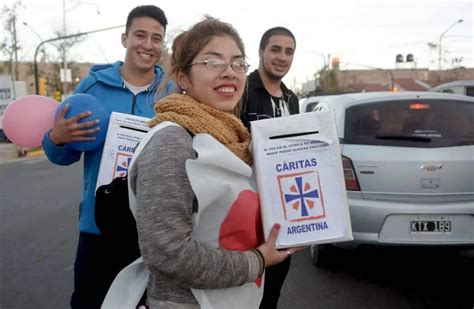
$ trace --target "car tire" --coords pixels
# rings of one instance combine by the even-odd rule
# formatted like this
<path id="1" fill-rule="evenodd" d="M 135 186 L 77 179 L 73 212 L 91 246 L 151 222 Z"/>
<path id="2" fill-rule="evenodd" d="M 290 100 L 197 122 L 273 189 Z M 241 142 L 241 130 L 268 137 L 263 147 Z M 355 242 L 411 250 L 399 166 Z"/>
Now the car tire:
<path id="1" fill-rule="evenodd" d="M 317 267 L 324 268 L 329 268 L 336 264 L 337 251 L 338 249 L 334 246 L 330 244 L 325 244 L 321 245 L 310 245 L 310 256 L 312 264 Z"/>

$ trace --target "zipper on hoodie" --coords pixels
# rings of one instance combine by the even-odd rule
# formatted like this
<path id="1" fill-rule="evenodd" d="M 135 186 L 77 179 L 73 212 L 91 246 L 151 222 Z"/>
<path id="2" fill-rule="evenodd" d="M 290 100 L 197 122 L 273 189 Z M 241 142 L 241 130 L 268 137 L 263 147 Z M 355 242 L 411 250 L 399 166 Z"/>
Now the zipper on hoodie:
<path id="1" fill-rule="evenodd" d="M 131 114 L 134 115 L 135 115 L 135 110 L 137 98 L 137 95 L 136 95 L 132 93 L 133 97 L 132 103 Z"/>
<path id="2" fill-rule="evenodd" d="M 148 95 L 149 91 L 150 88 L 148 86 L 148 88 L 137 93 L 136 94 L 134 93 L 128 89 L 131 93 L 133 98 L 132 100 L 131 113 L 133 115 L 135 115 L 135 110 L 136 108 L 138 112 L 142 112 L 141 111 L 137 105 L 137 100 L 139 95 L 143 93 L 146 93 L 146 97 Z M 124 82 L 123 87 L 123 88 L 127 88 Z"/>

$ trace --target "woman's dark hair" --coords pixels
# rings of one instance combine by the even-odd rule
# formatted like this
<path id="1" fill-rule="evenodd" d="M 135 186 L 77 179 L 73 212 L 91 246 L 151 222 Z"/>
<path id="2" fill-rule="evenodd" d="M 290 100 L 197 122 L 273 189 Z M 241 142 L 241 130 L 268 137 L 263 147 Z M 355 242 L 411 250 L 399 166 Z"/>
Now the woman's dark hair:
<path id="1" fill-rule="evenodd" d="M 190 66 L 197 54 L 216 36 L 229 36 L 235 41 L 245 60 L 245 51 L 243 42 L 238 33 L 233 26 L 210 16 L 206 16 L 204 20 L 194 25 L 190 29 L 179 34 L 174 40 L 172 47 L 172 54 L 170 66 L 170 74 L 176 81 L 176 74 L 179 69 L 186 74 L 188 74 L 190 70 Z"/>
<path id="2" fill-rule="evenodd" d="M 236 29 L 231 24 L 223 22 L 215 18 L 206 15 L 204 20 L 194 25 L 190 29 L 179 34 L 174 40 L 172 47 L 172 53 L 170 67 L 168 74 L 170 79 L 174 80 L 180 91 L 177 79 L 177 72 L 180 71 L 187 75 L 188 75 L 191 69 L 191 65 L 198 54 L 215 36 L 229 36 L 235 41 L 244 59 L 246 58 L 244 45 L 242 40 Z M 240 112 L 241 104 L 240 100 L 236 107 Z"/>

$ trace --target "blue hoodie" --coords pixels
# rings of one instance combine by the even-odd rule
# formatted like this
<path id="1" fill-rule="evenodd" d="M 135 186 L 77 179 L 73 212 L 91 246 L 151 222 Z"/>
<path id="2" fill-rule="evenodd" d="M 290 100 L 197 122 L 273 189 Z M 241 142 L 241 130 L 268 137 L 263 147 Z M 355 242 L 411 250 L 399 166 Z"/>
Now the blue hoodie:
<path id="1" fill-rule="evenodd" d="M 86 93 L 96 96 L 108 113 L 115 112 L 137 115 L 145 117 L 153 117 L 155 113 L 153 107 L 156 100 L 165 96 L 172 92 L 174 88 L 173 83 L 168 83 L 163 90 L 159 89 L 160 93 L 157 96 L 157 89 L 164 79 L 164 72 L 159 66 L 155 66 L 156 79 L 148 89 L 140 93 L 135 96 L 124 84 L 120 74 L 120 67 L 124 64 L 120 61 L 113 64 L 101 65 L 96 65 L 91 68 L 88 76 L 79 84 L 74 93 Z M 83 199 L 80 206 L 79 227 L 81 232 L 100 234 L 94 219 L 95 195 L 95 190 L 103 149 L 103 145 L 92 150 L 84 152 L 83 190 L 82 195 Z M 45 153 L 49 160 L 54 163 L 60 165 L 69 165 L 80 160 L 81 152 L 70 148 L 65 145 L 56 145 L 51 141 L 48 131 L 44 137 L 42 143 Z"/>

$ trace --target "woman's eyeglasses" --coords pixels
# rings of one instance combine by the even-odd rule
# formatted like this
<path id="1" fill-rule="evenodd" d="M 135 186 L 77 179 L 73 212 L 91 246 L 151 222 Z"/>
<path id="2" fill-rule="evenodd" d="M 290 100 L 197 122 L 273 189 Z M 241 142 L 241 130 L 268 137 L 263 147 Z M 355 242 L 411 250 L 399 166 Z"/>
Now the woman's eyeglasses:
<path id="1" fill-rule="evenodd" d="M 229 65 L 231 66 L 233 70 L 237 73 L 246 73 L 248 70 L 250 66 L 249 64 L 242 60 L 238 60 L 228 63 L 221 59 L 206 59 L 208 60 L 198 61 L 190 64 L 189 66 L 197 65 L 200 64 L 204 65 L 209 69 L 215 71 L 223 72 L 227 67 Z"/>

